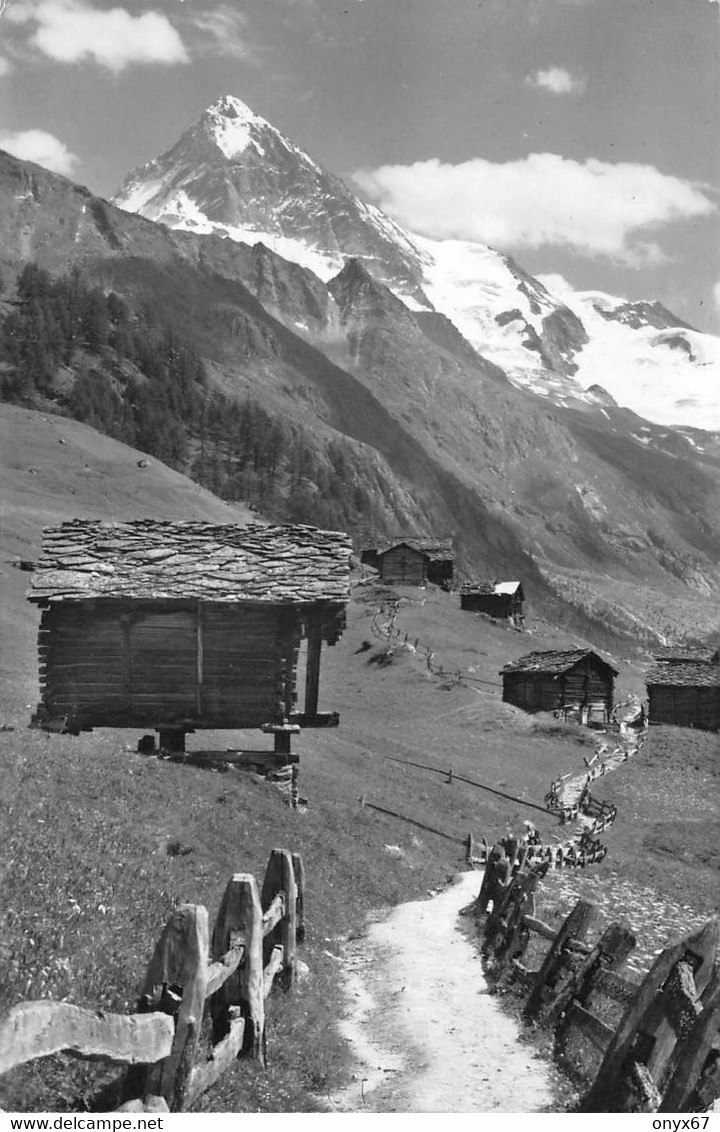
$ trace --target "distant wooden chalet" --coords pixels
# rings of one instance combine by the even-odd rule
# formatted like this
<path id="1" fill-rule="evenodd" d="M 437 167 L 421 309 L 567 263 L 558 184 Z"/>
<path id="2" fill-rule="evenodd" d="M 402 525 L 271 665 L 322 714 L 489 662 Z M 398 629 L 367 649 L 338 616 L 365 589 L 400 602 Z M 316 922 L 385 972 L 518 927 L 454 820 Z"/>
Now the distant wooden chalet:
<path id="1" fill-rule="evenodd" d="M 289 733 L 301 726 L 328 724 L 317 708 L 322 643 L 335 644 L 344 628 L 349 586 L 350 541 L 346 535 L 305 526 L 245 526 L 141 520 L 113 524 L 77 519 L 44 531 L 42 549 L 28 597 L 42 609 L 39 637 L 41 701 L 33 722 L 42 727 L 74 733 L 96 727 L 156 728 L 162 744 L 181 751 L 186 733 L 198 729 L 262 729 L 276 733 L 276 750 L 289 750 Z M 296 667 L 302 638 L 307 640 L 304 712 L 296 713 Z"/>
<path id="2" fill-rule="evenodd" d="M 720 650 L 682 647 L 657 650 L 653 665 L 646 675 L 649 706 L 648 711 L 649 722 L 671 724 L 713 731 L 720 730 Z"/>
<path id="3" fill-rule="evenodd" d="M 454 556 L 451 540 L 407 538 L 382 548 L 367 549 L 361 552 L 361 561 L 378 570 L 381 580 L 388 584 L 422 586 L 429 582 L 450 588 L 454 574 Z"/>
<path id="4" fill-rule="evenodd" d="M 507 664 L 501 671 L 503 679 L 503 700 L 531 712 L 550 711 L 577 717 L 581 723 L 606 722 L 610 717 L 613 705 L 615 669 L 591 649 L 572 649 L 561 651 L 544 651 L 531 653 Z"/>
<path id="5" fill-rule="evenodd" d="M 460 590 L 461 609 L 486 614 L 494 618 L 508 620 L 517 625 L 523 622 L 524 592 L 520 581 L 509 581 L 489 582 L 477 581 L 463 584 Z"/>

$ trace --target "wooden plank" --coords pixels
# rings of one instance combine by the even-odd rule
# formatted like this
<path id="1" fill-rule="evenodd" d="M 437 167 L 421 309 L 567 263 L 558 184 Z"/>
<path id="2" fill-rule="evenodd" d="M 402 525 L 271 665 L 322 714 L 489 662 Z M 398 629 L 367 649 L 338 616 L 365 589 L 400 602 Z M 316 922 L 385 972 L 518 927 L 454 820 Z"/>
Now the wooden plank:
<path id="1" fill-rule="evenodd" d="M 720 931 L 717 921 L 709 921 L 700 931 L 686 936 L 665 948 L 657 958 L 639 988 L 636 996 L 623 1017 L 607 1050 L 601 1068 L 593 1085 L 581 1102 L 580 1111 L 595 1112 L 632 1111 L 633 1084 L 623 1069 L 633 1061 L 631 1054 L 640 1034 L 649 1048 L 645 1061 L 657 1067 L 659 1063 L 656 1052 L 659 1038 L 664 1058 L 668 1047 L 675 1044 L 674 1031 L 670 1043 L 661 991 L 675 966 L 690 952 L 698 957 L 700 973 L 707 972 L 704 985 L 708 983 L 714 963 Z"/>
<path id="2" fill-rule="evenodd" d="M 283 891 L 285 900 L 285 914 L 274 929 L 265 936 L 263 953 L 264 963 L 266 967 L 273 949 L 277 944 L 283 947 L 283 986 L 287 989 L 291 989 L 294 979 L 296 944 L 297 892 L 291 854 L 287 850 L 272 849 L 262 887 L 261 900 L 264 909 L 269 909 L 277 893 Z"/>
<path id="3" fill-rule="evenodd" d="M 245 955 L 245 948 L 244 944 L 239 943 L 235 946 L 230 948 L 223 956 L 208 967 L 206 991 L 208 997 L 217 992 L 239 967 Z"/>
<path id="4" fill-rule="evenodd" d="M 530 930 L 549 940 L 554 940 L 558 932 L 542 921 L 532 916 L 525 915 L 523 918 L 524 926 Z"/>
<path id="5" fill-rule="evenodd" d="M 281 756 L 271 750 L 216 751 L 210 750 L 199 751 L 186 753 L 186 758 L 188 762 L 205 763 L 222 762 L 241 765 L 262 766 L 269 768 L 276 768 L 287 764 L 299 762 L 299 755 Z"/>
<path id="6" fill-rule="evenodd" d="M 68 1003 L 48 1000 L 22 1002 L 13 1007 L 0 1026 L 0 1074 L 26 1062 L 58 1052 L 70 1052 L 87 1058 L 102 1057 L 115 1062 L 132 1065 L 154 1063 L 170 1054 L 174 1036 L 174 1026 L 171 1018 L 161 1013 L 128 1016 L 87 1010 Z"/>
<path id="7" fill-rule="evenodd" d="M 577 967 L 569 972 L 559 989 L 551 1009 L 549 1018 L 558 1020 L 574 998 L 581 1006 L 587 1002 L 597 982 L 597 977 L 622 964 L 636 945 L 636 937 L 626 925 L 614 923 L 605 930 L 596 944 Z"/>
<path id="8" fill-rule="evenodd" d="M 717 1051 L 720 1028 L 720 972 L 715 971 L 703 997 L 703 1009 L 683 1044 L 680 1055 L 675 1062 L 674 1070 L 664 1090 L 663 1098 L 658 1111 L 663 1112 L 695 1112 L 708 1110 L 720 1093 Z"/>
<path id="9" fill-rule="evenodd" d="M 539 872 L 518 872 L 504 891 L 500 891 L 494 899 L 492 911 L 486 920 L 482 953 L 491 966 L 491 972 L 498 982 L 508 974 L 512 975 L 512 960 L 522 957 L 529 941 L 529 933 L 524 926 L 525 907 L 534 907 L 534 892 L 539 880 Z M 518 843 L 506 838 L 505 843 L 508 863 L 514 861 Z M 502 859 L 498 864 L 498 869 L 502 864 Z"/>
<path id="10" fill-rule="evenodd" d="M 305 694 L 304 711 L 306 716 L 312 717 L 317 715 L 319 692 L 320 668 L 322 641 L 322 629 L 319 621 L 315 618 L 308 628 Z"/>
<path id="11" fill-rule="evenodd" d="M 338 712 L 319 712 L 311 716 L 305 713 L 292 712 L 289 718 L 290 723 L 296 724 L 305 729 L 335 728 L 339 726 L 340 717 Z"/>
<path id="12" fill-rule="evenodd" d="M 263 939 L 261 902 L 256 880 L 251 874 L 238 873 L 233 875 L 225 889 L 213 930 L 210 955 L 213 961 L 218 961 L 226 954 L 233 942 L 244 946 L 244 962 L 212 997 L 209 1004 L 216 1042 L 226 1035 L 231 1010 L 238 1005 L 245 1020 L 244 1050 L 265 1064 L 265 1022 L 263 976 Z"/>
<path id="13" fill-rule="evenodd" d="M 272 989 L 275 978 L 283 966 L 284 962 L 284 951 L 282 945 L 276 945 L 271 952 L 266 966 L 263 973 L 264 987 L 264 997 L 267 998 Z"/>
<path id="14" fill-rule="evenodd" d="M 515 958 L 511 962 L 514 980 L 519 983 L 522 987 L 530 988 L 537 977 L 538 972 L 530 969 L 519 959 Z"/>
<path id="15" fill-rule="evenodd" d="M 628 1003 L 634 998 L 639 988 L 639 984 L 632 982 L 616 972 L 600 968 L 593 978 L 593 987 L 613 1001 L 621 1003 Z"/>
<path id="16" fill-rule="evenodd" d="M 582 940 L 570 939 L 566 941 L 564 946 L 566 951 L 571 954 L 576 954 L 584 956 L 591 955 L 593 948 Z"/>
<path id="17" fill-rule="evenodd" d="M 185 1107 L 189 1106 L 204 1092 L 214 1084 L 239 1055 L 243 1045 L 245 1025 L 245 1019 L 240 1016 L 231 1020 L 228 1033 L 213 1049 L 209 1061 L 192 1068 L 188 1078 L 185 1095 Z"/>
<path id="18" fill-rule="evenodd" d="M 648 1012 L 643 1024 L 643 1030 L 654 1036 L 654 1043 L 646 1064 L 655 1082 L 659 1084 L 674 1062 L 674 1053 L 678 1038 L 684 1037 L 694 1023 L 701 1009 L 699 999 L 711 979 L 720 941 L 720 923 L 714 921 L 706 923 L 700 931 L 689 937 L 685 953 L 677 962 L 663 986 L 662 995 L 657 998 Z"/>
<path id="19" fill-rule="evenodd" d="M 265 936 L 271 933 L 284 916 L 285 912 L 285 892 L 278 892 L 273 899 L 270 905 L 263 914 L 263 935 Z"/>
<path id="20" fill-rule="evenodd" d="M 208 944 L 208 917 L 205 907 L 185 904 L 178 907 L 170 917 L 157 944 L 143 983 L 142 996 L 145 1001 L 160 1002 L 165 988 L 180 988 L 174 1041 L 170 1055 L 155 1068 L 149 1069 L 146 1088 L 142 1091 L 164 1096 L 172 1112 L 182 1110 L 186 1076 L 199 1033 L 206 995 Z"/>
<path id="21" fill-rule="evenodd" d="M 101 700 L 107 695 L 124 701 L 127 697 L 123 685 L 119 680 L 115 683 L 98 683 L 88 684 L 81 681 L 73 684 L 58 683 L 53 680 L 46 683 L 47 691 L 53 702 L 60 703 L 78 704 L 84 701 Z"/>
<path id="22" fill-rule="evenodd" d="M 305 922 L 306 908 L 305 900 L 306 882 L 306 875 L 303 861 L 300 853 L 292 853 L 292 862 L 295 878 L 297 895 L 296 904 L 296 941 L 299 945 L 304 942 L 306 930 Z"/>
<path id="23" fill-rule="evenodd" d="M 581 940 L 588 930 L 595 913 L 595 907 L 584 900 L 579 900 L 561 926 L 545 956 L 535 985 L 529 997 L 523 1013 L 528 1020 L 535 1019 L 554 996 L 555 985 L 566 962 L 566 945 L 571 940 Z"/>
<path id="24" fill-rule="evenodd" d="M 588 1011 L 577 1002 L 573 1002 L 568 1006 L 567 1017 L 567 1027 L 577 1029 L 583 1034 L 600 1050 L 604 1052 L 613 1036 L 614 1030 Z M 571 1035 L 564 1040 L 571 1041 Z"/>

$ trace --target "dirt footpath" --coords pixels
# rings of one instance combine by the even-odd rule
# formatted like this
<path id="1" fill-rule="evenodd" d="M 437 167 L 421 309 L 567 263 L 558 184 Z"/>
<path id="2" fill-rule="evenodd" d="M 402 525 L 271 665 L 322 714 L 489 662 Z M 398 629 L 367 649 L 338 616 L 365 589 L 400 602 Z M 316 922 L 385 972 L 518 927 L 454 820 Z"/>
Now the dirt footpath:
<path id="1" fill-rule="evenodd" d="M 477 896 L 483 873 L 471 872 L 460 875 L 449 889 L 430 899 L 398 906 L 386 920 L 372 925 L 367 937 L 348 945 L 343 966 L 351 1014 L 341 1028 L 353 1046 L 359 1064 L 352 1085 L 330 1099 L 333 1109 L 343 1111 L 402 1112 L 524 1112 L 554 1111 L 550 1064 L 518 1038 L 518 1027 L 488 992 L 477 947 L 466 935 L 457 913 Z"/>

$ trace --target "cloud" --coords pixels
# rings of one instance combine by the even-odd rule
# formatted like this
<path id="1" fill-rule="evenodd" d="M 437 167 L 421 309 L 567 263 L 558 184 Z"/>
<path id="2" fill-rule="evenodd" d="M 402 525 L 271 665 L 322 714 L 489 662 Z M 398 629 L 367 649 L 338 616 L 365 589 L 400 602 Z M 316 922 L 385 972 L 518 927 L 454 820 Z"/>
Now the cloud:
<path id="1" fill-rule="evenodd" d="M 720 282 L 718 282 L 714 285 L 713 292 L 713 298 L 716 305 L 720 310 Z M 714 0 L 714 2 L 718 2 L 718 0 Z"/>
<path id="2" fill-rule="evenodd" d="M 456 165 L 444 164 L 435 158 L 409 165 L 388 165 L 372 170 L 358 170 L 353 177 L 358 186 L 401 224 L 426 236 L 470 240 L 501 247 L 538 248 L 549 245 L 564 246 L 589 256 L 602 256 L 636 267 L 666 260 L 659 244 L 647 232 L 686 218 L 710 215 L 716 209 L 700 186 L 663 173 L 653 166 L 629 163 L 611 164 L 592 157 L 581 163 L 552 153 L 539 153 L 498 165 L 478 157 Z"/>
<path id="3" fill-rule="evenodd" d="M 12 62 L 4 56 L 0 56 L 0 77 L 4 77 L 11 73 L 14 69 Z"/>
<path id="4" fill-rule="evenodd" d="M 539 70 L 533 74 L 526 75 L 525 84 L 536 89 L 541 89 L 556 95 L 582 94 L 586 87 L 586 79 L 572 75 L 568 70 L 558 67 L 552 67 L 545 70 Z"/>
<path id="5" fill-rule="evenodd" d="M 546 274 L 539 274 L 534 277 L 537 280 L 549 291 L 553 294 L 559 297 L 572 293 L 575 289 L 569 281 L 560 273 L 548 273 Z"/>
<path id="6" fill-rule="evenodd" d="M 77 63 L 88 59 L 116 73 L 133 64 L 171 64 L 187 62 L 188 54 L 180 36 L 166 16 L 156 11 L 147 11 L 135 16 L 126 8 L 97 9 L 87 0 L 22 0 L 5 11 L 5 18 L 14 24 L 34 26 L 29 43 L 46 56 L 61 63 Z"/>
<path id="7" fill-rule="evenodd" d="M 62 141 L 52 134 L 40 129 L 30 129 L 19 131 L 0 130 L 0 147 L 20 159 L 35 162 L 57 173 L 65 175 L 71 174 L 79 160 Z"/>
<path id="8" fill-rule="evenodd" d="M 247 16 L 242 12 L 227 4 L 221 4 L 215 7 L 186 12 L 187 21 L 200 36 L 206 54 L 236 58 L 247 58 L 250 52 L 246 34 Z"/>

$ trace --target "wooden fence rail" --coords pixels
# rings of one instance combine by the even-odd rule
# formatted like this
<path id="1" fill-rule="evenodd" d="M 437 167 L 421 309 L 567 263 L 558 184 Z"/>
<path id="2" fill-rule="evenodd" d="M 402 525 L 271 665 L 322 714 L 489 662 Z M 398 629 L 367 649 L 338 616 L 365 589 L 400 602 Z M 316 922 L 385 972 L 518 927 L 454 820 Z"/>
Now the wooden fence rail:
<path id="1" fill-rule="evenodd" d="M 554 1029 L 556 1057 L 587 1088 L 579 1109 L 586 1112 L 702 1111 L 720 1095 L 720 974 L 716 967 L 720 953 L 720 925 L 716 919 L 665 948 L 641 984 L 630 980 L 620 970 L 637 941 L 626 923 L 611 923 L 593 944 L 587 937 L 597 912 L 594 906 L 580 899 L 557 930 L 536 916 L 535 889 L 547 866 L 538 867 L 526 858 L 511 861 L 505 845 L 492 848 L 474 911 L 484 922 L 482 949 L 488 975 L 495 987 L 516 988 L 524 999 L 524 1019 Z"/>
<path id="2" fill-rule="evenodd" d="M 276 980 L 288 991 L 294 984 L 297 946 L 305 935 L 305 874 L 301 856 L 281 849 L 272 850 L 261 891 L 253 875 L 237 872 L 227 884 L 211 934 L 206 909 L 200 905 L 181 904 L 170 916 L 157 943 L 144 978 L 137 1013 L 130 1016 L 101 1013 L 50 1000 L 18 1003 L 0 1025 L 0 1073 L 45 1055 L 65 1051 L 89 1058 L 102 1057 L 130 1067 L 120 1087 L 124 1111 L 185 1111 L 239 1056 L 248 1055 L 266 1063 L 265 1002 Z"/>

